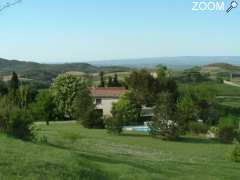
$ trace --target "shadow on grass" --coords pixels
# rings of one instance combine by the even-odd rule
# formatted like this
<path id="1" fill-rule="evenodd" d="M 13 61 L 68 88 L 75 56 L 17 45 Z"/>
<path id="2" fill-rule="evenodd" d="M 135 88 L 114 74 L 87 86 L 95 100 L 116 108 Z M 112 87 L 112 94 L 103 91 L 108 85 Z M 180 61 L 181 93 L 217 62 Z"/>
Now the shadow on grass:
<path id="1" fill-rule="evenodd" d="M 122 133 L 124 134 L 120 134 L 120 136 L 127 137 L 151 137 L 147 134 L 143 134 L 135 133 Z"/>
<path id="2" fill-rule="evenodd" d="M 139 171 L 144 171 L 148 173 L 161 173 L 161 171 L 159 168 L 155 168 L 151 167 L 145 163 L 140 163 L 134 160 L 131 160 L 128 156 L 124 155 L 118 155 L 112 156 L 105 154 L 101 153 L 97 153 L 97 155 L 90 152 L 81 151 L 81 150 L 71 147 L 67 147 L 55 144 L 49 143 L 47 143 L 48 146 L 52 146 L 52 147 L 61 149 L 69 151 L 73 153 L 74 157 L 74 159 L 79 159 L 79 161 L 83 161 L 82 160 L 90 162 L 90 164 L 93 163 L 117 164 L 120 164 L 134 168 L 141 170 Z"/>
<path id="3" fill-rule="evenodd" d="M 220 142 L 216 139 L 207 139 L 203 138 L 191 137 L 182 137 L 180 138 L 179 138 L 178 142 L 186 143 L 199 144 L 220 144 Z"/>

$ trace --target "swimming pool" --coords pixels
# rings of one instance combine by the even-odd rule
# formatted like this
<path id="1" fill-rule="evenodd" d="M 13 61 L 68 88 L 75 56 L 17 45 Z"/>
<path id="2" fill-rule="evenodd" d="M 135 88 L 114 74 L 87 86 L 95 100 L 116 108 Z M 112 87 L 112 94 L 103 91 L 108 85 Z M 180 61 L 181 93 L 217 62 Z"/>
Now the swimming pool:
<path id="1" fill-rule="evenodd" d="M 130 131 L 145 132 L 149 132 L 150 130 L 151 129 L 147 126 L 127 126 L 123 127 L 123 130 L 126 131 Z"/>

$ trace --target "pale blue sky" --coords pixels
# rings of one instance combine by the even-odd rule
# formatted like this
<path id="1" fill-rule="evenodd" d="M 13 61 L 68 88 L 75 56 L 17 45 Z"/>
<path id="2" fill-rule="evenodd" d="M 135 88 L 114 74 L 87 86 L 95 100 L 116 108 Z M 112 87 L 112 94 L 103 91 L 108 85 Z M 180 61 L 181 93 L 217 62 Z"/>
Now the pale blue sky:
<path id="1" fill-rule="evenodd" d="M 0 53 L 0 57 L 42 62 L 78 62 L 96 60 L 147 57 L 178 56 L 233 56 L 240 55 L 240 7 L 236 9 L 228 15 L 224 12 L 192 12 L 192 0 L 23 0 L 23 2 L 0 13 L 0 38 L 1 42 Z M 223 1 L 229 4 L 229 0 Z M 7 0 L 0 0 L 1 3 Z"/>

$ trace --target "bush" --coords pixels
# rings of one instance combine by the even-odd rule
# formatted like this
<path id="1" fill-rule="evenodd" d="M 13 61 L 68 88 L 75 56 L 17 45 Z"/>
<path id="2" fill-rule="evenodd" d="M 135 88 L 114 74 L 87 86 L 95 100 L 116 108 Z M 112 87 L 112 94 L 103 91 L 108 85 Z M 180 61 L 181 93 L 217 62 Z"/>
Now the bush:
<path id="1" fill-rule="evenodd" d="M 102 111 L 96 109 L 96 105 L 94 104 L 94 100 L 89 89 L 85 86 L 83 86 L 82 89 L 79 90 L 75 98 L 73 103 L 74 107 L 74 115 L 75 119 L 79 120 L 84 127 L 89 128 L 104 128 L 104 124 L 102 115 Z"/>
<path id="2" fill-rule="evenodd" d="M 27 110 L 19 109 L 21 108 L 14 106 L 9 100 L 6 96 L 0 100 L 0 130 L 5 133 L 14 137 L 22 139 L 31 139 L 33 136 L 33 130 L 32 126 L 33 122 L 30 114 Z"/>
<path id="3" fill-rule="evenodd" d="M 33 131 L 32 122 L 33 122 L 31 117 L 27 111 L 19 109 L 20 108 L 13 108 L 9 117 L 9 121 L 7 125 L 7 132 L 8 134 L 13 136 L 17 138 L 24 139 L 31 139 L 33 136 Z"/>
<path id="4" fill-rule="evenodd" d="M 235 137 L 236 138 L 237 138 L 237 134 L 236 132 L 237 128 L 237 124 L 235 119 L 233 118 L 228 118 L 230 117 L 223 119 L 220 121 L 218 133 L 219 140 L 224 143 L 232 143 Z"/>
<path id="5" fill-rule="evenodd" d="M 192 122 L 189 124 L 189 128 L 192 133 L 197 134 L 205 134 L 207 133 L 209 128 L 206 124 L 198 122 Z"/>
<path id="6" fill-rule="evenodd" d="M 150 135 L 161 138 L 163 140 L 177 140 L 180 134 L 180 132 L 179 127 L 177 123 L 173 121 L 168 121 L 162 120 L 156 121 L 156 120 L 152 122 L 154 123 L 149 123 L 148 125 L 150 129 Z"/>
<path id="7" fill-rule="evenodd" d="M 122 131 L 122 121 L 118 121 L 120 120 L 112 117 L 105 117 L 104 120 L 105 124 L 105 128 L 109 131 L 108 132 L 116 134 L 120 134 Z"/>
<path id="8" fill-rule="evenodd" d="M 80 118 L 80 121 L 82 125 L 86 128 L 90 128 L 103 129 L 104 127 L 104 121 L 102 115 L 102 113 L 97 110 L 93 110 L 86 113 L 84 118 Z"/>
<path id="9" fill-rule="evenodd" d="M 236 130 L 235 133 L 236 137 L 235 137 L 238 142 L 240 143 L 240 129 Z"/>
<path id="10" fill-rule="evenodd" d="M 223 125 L 219 126 L 218 136 L 220 141 L 224 143 L 232 143 L 236 135 L 234 126 L 232 125 L 225 124 L 227 125 Z"/>
<path id="11" fill-rule="evenodd" d="M 234 149 L 231 155 L 231 159 L 236 162 L 240 162 L 240 145 L 237 145 Z"/>

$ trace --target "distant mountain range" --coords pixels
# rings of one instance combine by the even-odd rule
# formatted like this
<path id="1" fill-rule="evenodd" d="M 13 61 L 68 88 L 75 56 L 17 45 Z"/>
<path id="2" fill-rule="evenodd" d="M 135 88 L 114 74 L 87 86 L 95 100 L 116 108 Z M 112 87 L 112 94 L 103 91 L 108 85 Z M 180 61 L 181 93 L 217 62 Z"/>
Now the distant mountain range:
<path id="1" fill-rule="evenodd" d="M 86 63 L 77 63 L 55 64 L 44 64 L 32 62 L 28 62 L 15 60 L 9 60 L 1 58 L 0 59 L 0 76 L 6 76 L 10 75 L 14 71 L 20 75 L 22 77 L 36 80 L 45 81 L 50 81 L 58 75 L 62 73 L 69 72 L 69 71 L 74 72 L 72 71 L 87 73 L 96 73 L 101 71 L 114 72 L 121 71 L 125 71 L 129 70 L 129 68 L 118 66 L 117 67 L 111 66 L 106 66 L 108 67 L 102 66 L 100 67 L 96 66 Z"/>
<path id="2" fill-rule="evenodd" d="M 182 68 L 180 69 L 190 68 L 194 66 L 201 66 L 213 63 L 226 63 L 236 65 L 240 65 L 240 56 L 208 56 L 182 56 L 180 57 L 161 57 L 149 58 L 129 59 L 115 60 L 91 62 L 92 65 L 99 66 L 122 66 L 138 68 L 151 68 L 156 66 L 157 65 L 162 64 L 167 66 L 171 68 Z"/>
<path id="3" fill-rule="evenodd" d="M 84 63 L 77 63 L 55 64 L 44 64 L 32 62 L 28 62 L 15 60 L 9 60 L 0 58 L 0 76 L 6 76 L 10 75 L 14 71 L 24 78 L 32 79 L 41 81 L 45 82 L 49 82 L 59 74 L 71 71 L 72 72 L 95 73 L 102 71 L 109 72 L 113 72 L 128 71 L 132 68 L 152 68 L 160 64 L 166 65 L 170 68 L 179 69 L 183 69 L 190 68 L 194 66 L 201 66 L 210 64 L 215 63 L 223 63 L 227 64 L 240 65 L 240 56 L 230 57 L 192 57 L 170 57 L 150 58 L 130 59 L 103 61 Z"/>

